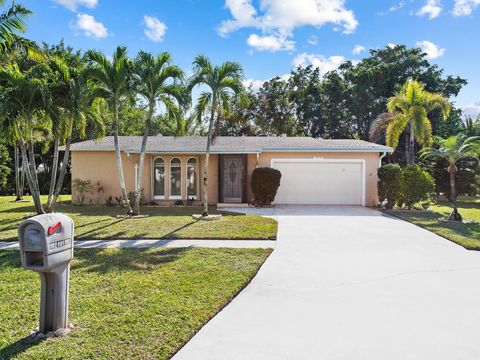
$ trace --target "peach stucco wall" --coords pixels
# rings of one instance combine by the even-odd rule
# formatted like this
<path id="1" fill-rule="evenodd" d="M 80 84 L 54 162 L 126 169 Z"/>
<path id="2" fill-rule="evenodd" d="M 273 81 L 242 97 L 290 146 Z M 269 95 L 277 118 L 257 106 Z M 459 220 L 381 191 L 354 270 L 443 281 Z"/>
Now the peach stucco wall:
<path id="1" fill-rule="evenodd" d="M 118 177 L 118 173 L 114 153 L 109 151 L 77 151 L 72 153 L 72 179 L 79 178 L 85 180 L 90 180 L 94 188 L 93 193 L 86 195 L 85 203 L 105 203 L 105 198 L 110 195 L 117 196 L 121 194 Z M 205 155 L 188 155 L 172 154 L 166 155 L 162 154 L 157 155 L 147 154 L 145 158 L 145 163 L 142 178 L 144 196 L 147 201 L 153 200 L 152 181 L 153 176 L 152 173 L 153 162 L 155 158 L 160 157 L 164 159 L 166 167 L 166 175 L 165 200 L 160 200 L 156 202 L 168 204 L 174 201 L 169 199 L 170 185 L 170 169 L 169 165 L 172 158 L 177 157 L 181 160 L 182 168 L 182 199 L 186 200 L 186 166 L 187 160 L 193 157 L 197 159 L 198 165 L 199 196 L 201 199 L 203 192 L 203 170 L 205 162 Z M 135 184 L 135 164 L 139 164 L 139 154 L 132 154 L 128 155 L 122 152 L 122 163 L 127 192 L 134 190 Z M 209 203 L 214 204 L 218 203 L 218 155 L 212 154 L 209 159 Z M 72 193 L 74 201 L 78 201 L 78 195 L 73 188 Z M 103 189 L 102 193 L 97 192 L 99 183 Z"/>
<path id="2" fill-rule="evenodd" d="M 91 181 L 94 186 L 94 192 L 86 197 L 86 203 L 103 203 L 109 195 L 120 196 L 120 190 L 117 169 L 113 151 L 77 151 L 72 153 L 72 179 L 78 178 Z M 372 206 L 378 203 L 377 188 L 377 170 L 379 162 L 379 153 L 325 153 L 315 152 L 277 153 L 267 152 L 258 154 L 248 154 L 247 167 L 247 186 L 248 190 L 247 198 L 252 199 L 251 182 L 251 176 L 256 166 L 270 166 L 272 159 L 299 158 L 352 159 L 366 159 L 366 206 Z M 169 166 L 170 160 L 174 157 L 180 158 L 182 165 L 182 198 L 186 200 L 186 161 L 192 157 L 198 159 L 199 199 L 203 196 L 203 172 L 205 160 L 205 155 L 183 155 L 178 154 L 160 155 L 146 154 L 143 176 L 143 186 L 145 199 L 150 202 L 153 198 L 152 191 L 152 170 L 153 160 L 157 157 L 162 157 L 166 165 L 166 176 L 165 199 L 156 202 L 167 204 L 173 202 L 169 198 L 169 183 L 170 175 Z M 219 198 L 218 189 L 219 176 L 218 171 L 218 155 L 212 153 L 210 157 L 209 176 L 209 204 L 216 204 Z M 122 153 L 122 162 L 127 191 L 133 191 L 135 182 L 135 164 L 139 162 L 139 154 L 128 154 Z M 97 190 L 97 182 L 103 186 L 103 192 L 99 194 Z M 79 198 L 72 189 L 74 202 Z"/>

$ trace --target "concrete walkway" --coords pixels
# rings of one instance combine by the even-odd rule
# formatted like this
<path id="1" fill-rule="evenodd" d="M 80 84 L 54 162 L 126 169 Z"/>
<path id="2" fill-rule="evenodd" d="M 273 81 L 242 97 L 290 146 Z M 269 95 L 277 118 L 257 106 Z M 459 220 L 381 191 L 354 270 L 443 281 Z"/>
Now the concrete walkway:
<path id="1" fill-rule="evenodd" d="M 195 247 L 218 248 L 275 248 L 275 240 L 223 240 L 193 239 L 188 239 L 184 240 L 96 240 L 74 241 L 74 248 L 137 248 L 160 247 Z M 18 250 L 19 248 L 18 242 L 0 242 L 0 250 Z"/>
<path id="2" fill-rule="evenodd" d="M 385 217 L 375 210 L 357 207 L 292 207 L 269 208 L 266 215 L 278 217 L 279 233 L 275 250 L 250 284 L 236 298 L 208 323 L 174 356 L 173 360 L 300 359 L 356 359 L 422 360 L 429 359 L 480 359 L 480 252 L 468 251 L 434 234 L 396 218 Z M 250 212 L 258 209 L 241 209 Z"/>

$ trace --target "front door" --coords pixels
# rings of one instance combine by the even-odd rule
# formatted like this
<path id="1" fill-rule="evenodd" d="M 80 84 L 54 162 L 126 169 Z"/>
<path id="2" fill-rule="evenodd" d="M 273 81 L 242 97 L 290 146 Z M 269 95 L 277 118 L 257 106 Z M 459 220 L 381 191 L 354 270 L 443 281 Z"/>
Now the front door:
<path id="1" fill-rule="evenodd" d="M 223 173 L 223 196 L 224 202 L 242 202 L 243 176 L 243 158 L 240 156 L 225 156 L 223 162 L 224 160 Z"/>

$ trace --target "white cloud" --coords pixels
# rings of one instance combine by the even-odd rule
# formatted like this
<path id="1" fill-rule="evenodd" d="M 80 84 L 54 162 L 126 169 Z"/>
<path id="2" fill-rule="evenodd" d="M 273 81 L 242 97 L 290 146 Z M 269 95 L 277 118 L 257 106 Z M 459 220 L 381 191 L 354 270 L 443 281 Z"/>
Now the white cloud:
<path id="1" fill-rule="evenodd" d="M 94 17 L 90 15 L 78 13 L 76 22 L 72 23 L 72 28 L 82 31 L 85 36 L 98 39 L 102 38 L 106 38 L 109 34 L 107 28 L 100 22 L 96 21 Z"/>
<path id="2" fill-rule="evenodd" d="M 150 16 L 145 15 L 144 17 L 144 21 L 145 27 L 144 34 L 151 40 L 157 42 L 163 41 L 166 31 L 167 28 L 166 24 L 162 22 L 157 18 Z"/>
<path id="3" fill-rule="evenodd" d="M 247 44 L 253 48 L 259 51 L 268 51 L 272 52 L 281 51 L 289 51 L 294 50 L 295 46 L 295 42 L 287 39 L 285 36 L 278 36 L 270 35 L 260 36 L 256 34 L 251 34 L 247 40 Z"/>
<path id="4" fill-rule="evenodd" d="M 389 44 L 385 45 L 391 49 L 393 49 L 397 46 L 399 46 L 397 44 L 393 43 L 387 43 Z"/>
<path id="5" fill-rule="evenodd" d="M 475 119 L 480 115 L 480 101 L 473 103 L 466 106 L 462 108 L 462 110 L 466 115 L 470 116 Z"/>
<path id="6" fill-rule="evenodd" d="M 453 14 L 457 16 L 463 16 L 470 15 L 477 6 L 480 5 L 480 0 L 455 0 L 455 5 L 453 10 Z"/>
<path id="7" fill-rule="evenodd" d="M 428 19 L 433 19 L 439 16 L 442 11 L 442 7 L 439 0 L 427 0 L 423 7 L 416 13 L 416 15 L 421 16 L 427 16 L 430 18 Z"/>
<path id="8" fill-rule="evenodd" d="M 440 47 L 432 42 L 428 41 L 424 40 L 426 41 L 420 41 L 416 43 L 416 47 L 417 45 L 423 52 L 427 54 L 426 58 L 429 59 L 434 59 L 444 55 L 445 51 L 445 49 Z"/>
<path id="9" fill-rule="evenodd" d="M 330 71 L 336 70 L 346 59 L 342 56 L 335 56 L 327 57 L 317 54 L 313 54 L 303 53 L 296 56 L 293 61 L 293 65 L 296 67 L 303 67 L 311 65 L 319 69 L 319 70 L 322 75 Z"/>
<path id="10" fill-rule="evenodd" d="M 282 38 L 289 39 L 293 36 L 293 32 L 296 28 L 304 26 L 311 26 L 320 27 L 329 23 L 343 28 L 344 33 L 352 33 L 358 25 L 358 23 L 353 12 L 345 7 L 345 0 L 262 0 L 257 9 L 254 5 L 252 0 L 226 0 L 226 6 L 230 11 L 232 18 L 222 22 L 218 30 L 220 35 L 224 36 L 234 31 L 244 28 L 254 28 L 258 29 L 262 32 L 262 36 L 257 35 L 258 38 L 262 37 L 273 36 L 277 38 Z"/>
<path id="11" fill-rule="evenodd" d="M 405 6 L 405 0 L 400 0 L 398 3 L 389 7 L 388 10 L 380 12 L 379 15 L 384 16 L 397 11 L 401 9 Z"/>
<path id="12" fill-rule="evenodd" d="M 94 8 L 98 5 L 98 0 L 54 0 L 55 2 L 71 11 L 76 11 L 78 7 L 83 6 L 89 8 Z"/>
<path id="13" fill-rule="evenodd" d="M 312 35 L 312 37 L 311 35 L 307 41 L 310 45 L 316 45 L 318 41 L 318 38 L 316 36 Z"/>
<path id="14" fill-rule="evenodd" d="M 356 45 L 353 50 L 352 53 L 355 55 L 357 55 L 367 50 L 366 49 L 364 46 L 360 45 Z"/>
<path id="15" fill-rule="evenodd" d="M 247 79 L 243 81 L 243 84 L 246 89 L 250 88 L 255 92 L 259 91 L 265 81 L 261 80 L 249 79 Z"/>

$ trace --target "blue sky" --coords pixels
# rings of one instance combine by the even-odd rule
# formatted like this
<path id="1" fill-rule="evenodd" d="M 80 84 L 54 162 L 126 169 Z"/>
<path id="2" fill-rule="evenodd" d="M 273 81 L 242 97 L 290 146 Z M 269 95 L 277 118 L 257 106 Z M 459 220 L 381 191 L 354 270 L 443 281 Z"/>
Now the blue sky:
<path id="1" fill-rule="evenodd" d="M 433 62 L 445 69 L 445 74 L 458 75 L 467 79 L 469 83 L 456 100 L 457 104 L 473 114 L 480 112 L 480 76 L 478 36 L 480 32 L 480 0 L 377 0 L 373 1 L 313 0 L 144 0 L 129 1 L 108 0 L 22 0 L 21 2 L 36 13 L 29 22 L 28 38 L 55 44 L 63 38 L 67 44 L 80 49 L 99 49 L 110 55 L 118 44 L 128 46 L 130 55 L 134 56 L 140 49 L 153 52 L 169 51 L 176 63 L 188 71 L 194 56 L 199 53 L 207 54 L 214 62 L 233 60 L 241 62 L 245 70 L 246 78 L 258 85 L 259 81 L 287 74 L 294 65 L 314 64 L 324 71 L 333 69 L 346 59 L 358 60 L 367 55 L 369 49 L 382 47 L 388 44 L 400 44 L 423 47 Z"/>

